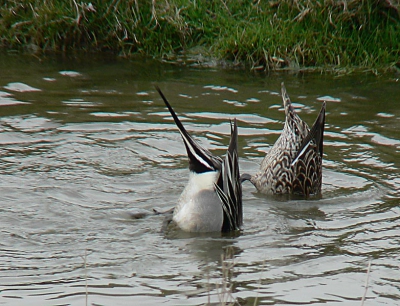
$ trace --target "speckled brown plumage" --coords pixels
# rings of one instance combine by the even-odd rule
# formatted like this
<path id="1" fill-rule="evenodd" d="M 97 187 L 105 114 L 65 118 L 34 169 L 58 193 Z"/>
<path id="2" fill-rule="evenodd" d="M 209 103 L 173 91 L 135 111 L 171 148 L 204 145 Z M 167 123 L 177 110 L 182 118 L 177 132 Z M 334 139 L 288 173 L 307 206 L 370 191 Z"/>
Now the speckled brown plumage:
<path id="1" fill-rule="evenodd" d="M 317 194 L 321 193 L 322 177 L 323 136 L 325 119 L 325 103 L 323 103 L 321 110 L 311 130 L 308 126 L 298 115 L 295 111 L 292 105 L 283 83 L 282 84 L 282 92 L 283 104 L 285 109 L 286 119 L 282 133 L 261 163 L 259 172 L 252 176 L 245 174 L 242 176 L 242 180 L 250 180 L 259 192 L 270 194 L 296 194 L 308 196 L 313 194 Z"/>

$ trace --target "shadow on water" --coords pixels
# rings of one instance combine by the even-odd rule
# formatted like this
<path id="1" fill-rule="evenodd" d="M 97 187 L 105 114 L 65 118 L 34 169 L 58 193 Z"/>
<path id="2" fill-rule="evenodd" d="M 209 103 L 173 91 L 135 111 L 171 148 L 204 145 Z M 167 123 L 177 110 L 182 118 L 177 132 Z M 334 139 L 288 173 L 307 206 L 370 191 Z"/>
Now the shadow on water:
<path id="1" fill-rule="evenodd" d="M 397 77 L 389 75 L 378 77 L 366 75 L 339 76 L 293 73 L 263 75 L 249 72 L 175 66 L 144 59 L 130 61 L 105 57 L 83 58 L 45 58 L 41 61 L 24 56 L 2 55 L 0 59 L 0 70 L 4 72 L 0 79 L 0 255 L 0 300 L 7 305 L 84 304 L 87 284 L 89 303 L 95 305 L 179 305 L 220 304 L 237 300 L 240 305 L 268 304 L 359 305 L 364 293 L 368 261 L 372 258 L 366 304 L 391 304 L 400 299 L 398 283 L 399 243 L 400 149 L 398 100 L 400 89 Z M 189 234 L 174 230 L 166 233 L 161 231 L 164 216 L 153 214 L 153 208 L 163 212 L 174 206 L 188 179 L 186 152 L 178 131 L 154 88 L 155 83 L 159 85 L 194 138 L 217 155 L 225 155 L 230 133 L 229 120 L 236 117 L 239 125 L 239 149 L 241 172 L 254 173 L 281 131 L 284 119 L 279 91 L 283 80 L 300 116 L 309 124 L 313 122 L 323 100 L 327 101 L 327 119 L 324 146 L 323 194 L 320 198 L 301 199 L 259 195 L 250 184 L 243 184 L 244 221 L 243 230 L 233 235 L 209 234 Z M 85 269 L 83 257 L 87 253 Z"/>

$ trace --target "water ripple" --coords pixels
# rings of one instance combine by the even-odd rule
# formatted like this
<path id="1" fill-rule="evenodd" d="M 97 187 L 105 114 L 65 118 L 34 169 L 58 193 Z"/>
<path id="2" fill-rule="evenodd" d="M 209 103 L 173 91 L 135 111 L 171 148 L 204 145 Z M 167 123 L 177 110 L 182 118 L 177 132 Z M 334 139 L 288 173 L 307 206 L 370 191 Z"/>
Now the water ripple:
<path id="1" fill-rule="evenodd" d="M 136 62 L 127 68 L 127 62 L 92 65 L 86 59 L 79 64 L 62 63 L 62 70 L 44 62 L 24 66 L 0 64 L 8 74 L 3 81 L 0 102 L 2 114 L 0 121 L 0 298 L 6 305 L 81 305 L 85 303 L 87 285 L 89 305 L 178 305 L 220 304 L 224 283 L 232 290 L 227 300 L 239 299 L 240 304 L 285 304 L 322 305 L 333 304 L 360 305 L 369 259 L 372 263 L 366 304 L 392 305 L 400 299 L 398 281 L 400 211 L 399 206 L 400 187 L 398 154 L 400 148 L 398 112 L 398 85 L 362 76 L 360 80 L 306 75 L 299 76 L 277 75 L 270 77 L 248 76 L 241 72 L 226 72 L 168 66 L 160 68 L 159 64 Z M 322 197 L 306 199 L 259 195 L 249 182 L 243 183 L 244 225 L 242 231 L 234 235 L 166 233 L 160 231 L 164 216 L 153 214 L 153 208 L 163 212 L 175 206 L 189 175 L 186 152 L 180 133 L 151 83 L 161 76 L 171 102 L 193 138 L 217 155 L 224 156 L 229 140 L 231 119 L 237 118 L 239 126 L 239 150 L 241 171 L 255 173 L 265 155 L 278 137 L 285 121 L 279 90 L 280 82 L 284 81 L 299 113 L 311 126 L 321 105 L 320 99 L 329 100 L 325 135 Z"/>

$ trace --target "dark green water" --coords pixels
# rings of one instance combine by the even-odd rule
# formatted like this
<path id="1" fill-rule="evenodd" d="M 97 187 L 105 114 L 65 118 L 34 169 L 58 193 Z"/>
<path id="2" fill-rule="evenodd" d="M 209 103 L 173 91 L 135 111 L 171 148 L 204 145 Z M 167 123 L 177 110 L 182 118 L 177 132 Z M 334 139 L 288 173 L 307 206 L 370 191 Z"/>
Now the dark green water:
<path id="1" fill-rule="evenodd" d="M 397 305 L 400 301 L 400 157 L 400 82 L 395 75 L 377 77 L 363 74 L 339 77 L 315 74 L 274 74 L 267 76 L 232 70 L 186 68 L 145 60 L 130 61 L 96 57 L 75 59 L 8 56 L 2 54 L 0 61 L 0 305 L 85 305 L 87 283 L 88 305 L 198 305 L 236 301 L 241 305 L 361 305 L 367 279 L 367 265 L 371 262 L 365 305 Z M 328 100 L 324 153 L 323 195 L 321 199 L 293 200 L 258 195 L 249 183 L 244 185 L 244 223 L 242 233 L 236 237 L 221 237 L 217 235 L 189 235 L 182 237 L 166 237 L 161 231 L 162 217 L 156 215 L 134 220 L 131 215 L 151 212 L 153 208 L 166 210 L 174 206 L 188 178 L 187 159 L 181 138 L 153 84 L 159 85 L 193 136 L 216 154 L 224 155 L 229 139 L 229 120 L 236 116 L 239 126 L 240 163 L 242 172 L 254 172 L 282 129 L 284 117 L 279 93 L 282 80 L 304 121 L 312 125 L 323 100 Z M 230 295 L 222 287 L 231 286 Z"/>

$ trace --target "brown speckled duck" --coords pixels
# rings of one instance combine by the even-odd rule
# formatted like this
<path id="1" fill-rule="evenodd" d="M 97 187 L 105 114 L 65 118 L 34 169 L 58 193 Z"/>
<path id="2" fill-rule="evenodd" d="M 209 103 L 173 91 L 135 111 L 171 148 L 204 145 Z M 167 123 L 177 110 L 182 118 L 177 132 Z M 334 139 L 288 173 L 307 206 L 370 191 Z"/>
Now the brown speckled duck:
<path id="1" fill-rule="evenodd" d="M 256 187 L 259 192 L 267 194 L 294 194 L 307 196 L 312 195 L 317 195 L 321 193 L 322 175 L 323 135 L 324 131 L 326 103 L 324 101 L 319 114 L 311 129 L 298 115 L 295 111 L 292 105 L 283 83 L 282 84 L 282 97 L 285 110 L 286 119 L 282 133 L 261 163 L 259 172 L 254 175 L 244 174 L 240 177 L 242 181 L 248 180 Z"/>

